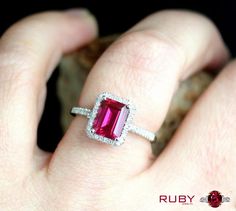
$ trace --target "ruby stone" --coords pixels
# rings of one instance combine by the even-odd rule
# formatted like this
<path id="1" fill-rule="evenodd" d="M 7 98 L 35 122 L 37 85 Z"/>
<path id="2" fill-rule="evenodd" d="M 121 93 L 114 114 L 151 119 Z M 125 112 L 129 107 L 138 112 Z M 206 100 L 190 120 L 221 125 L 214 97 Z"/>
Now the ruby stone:
<path id="1" fill-rule="evenodd" d="M 222 202 L 222 198 L 221 194 L 217 191 L 214 191 L 210 192 L 210 193 L 208 197 L 208 202 L 210 206 L 216 208 L 220 206 Z"/>
<path id="2" fill-rule="evenodd" d="M 101 101 L 98 111 L 93 123 L 93 127 L 92 127 L 95 131 L 96 134 L 113 140 L 120 137 L 122 133 L 125 123 L 129 114 L 129 109 L 126 105 L 122 103 L 109 98 L 105 99 L 105 100 Z"/>

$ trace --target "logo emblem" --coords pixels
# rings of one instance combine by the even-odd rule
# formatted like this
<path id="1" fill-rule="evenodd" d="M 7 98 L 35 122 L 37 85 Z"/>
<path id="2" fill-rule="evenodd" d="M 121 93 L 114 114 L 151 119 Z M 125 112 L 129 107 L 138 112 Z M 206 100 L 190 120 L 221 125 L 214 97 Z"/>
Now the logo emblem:
<path id="1" fill-rule="evenodd" d="M 215 208 L 219 207 L 222 203 L 226 202 L 230 202 L 230 198 L 228 197 L 223 196 L 225 195 L 220 195 L 222 194 L 218 191 L 214 190 L 215 191 L 211 191 L 208 196 L 204 197 L 202 197 L 200 198 L 200 202 L 204 202 L 208 203 L 211 207 Z"/>

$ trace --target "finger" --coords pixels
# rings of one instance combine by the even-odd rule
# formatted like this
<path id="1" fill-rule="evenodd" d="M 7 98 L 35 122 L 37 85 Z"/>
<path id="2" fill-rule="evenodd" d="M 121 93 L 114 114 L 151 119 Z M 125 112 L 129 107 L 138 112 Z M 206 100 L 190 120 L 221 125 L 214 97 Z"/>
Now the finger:
<path id="1" fill-rule="evenodd" d="M 234 191 L 236 188 L 235 180 L 236 176 L 236 168 L 235 170 L 236 160 L 235 156 L 236 152 L 236 143 L 235 139 L 236 135 L 236 115 L 236 102 L 235 98 L 236 94 L 236 60 L 223 69 L 223 70 L 198 101 L 185 120 L 172 141 L 165 151 L 155 168 L 157 168 L 168 163 L 168 167 L 165 171 L 167 175 L 172 175 L 172 172 L 180 172 L 175 170 L 181 169 L 181 175 L 176 174 L 176 178 L 182 175 L 186 178 L 185 183 L 185 187 L 191 187 L 194 179 L 194 184 L 198 183 L 201 189 L 205 194 L 214 189 L 219 190 L 222 194 L 230 196 L 232 200 L 236 198 Z M 176 156 L 176 152 L 178 152 L 178 156 Z M 173 163 L 173 159 L 176 161 Z M 230 204 L 232 206 L 234 202 Z"/>
<path id="2" fill-rule="evenodd" d="M 69 12 L 47 12 L 31 16 L 22 20 L 11 27 L 2 37 L 0 43 L 0 123 L 0 132 L 1 136 L 0 143 L 0 153 L 1 157 L 0 162 L 6 168 L 6 163 L 13 167 L 18 169 L 24 165 L 29 166 L 28 164 L 31 160 L 33 149 L 36 143 L 36 134 L 38 123 L 43 107 L 46 90 L 46 82 L 62 54 L 73 50 L 78 47 L 85 44 L 94 38 L 96 34 L 96 24 L 93 18 L 85 11 L 80 11 L 74 10 Z"/>
<path id="3" fill-rule="evenodd" d="M 127 32 L 106 51 L 93 68 L 88 77 L 78 104 L 83 107 L 92 108 L 96 97 L 100 93 L 106 91 L 121 97 L 129 99 L 134 103 L 137 109 L 136 115 L 134 121 L 136 125 L 143 127 L 149 130 L 154 131 L 158 129 L 162 123 L 168 109 L 174 91 L 179 81 L 196 71 L 205 67 L 214 67 L 222 65 L 225 61 L 228 55 L 225 47 L 218 32 L 211 22 L 202 16 L 190 12 L 176 11 L 165 11 L 153 15 L 147 18 Z M 100 178 L 108 178 L 110 183 L 112 178 L 121 179 L 140 173 L 152 163 L 152 157 L 150 143 L 142 138 L 131 134 L 126 138 L 126 142 L 121 146 L 115 148 L 100 142 L 92 141 L 87 138 L 85 131 L 87 120 L 83 117 L 78 116 L 74 120 L 54 155 L 49 168 L 49 172 L 55 172 L 59 167 L 64 173 L 59 176 L 75 176 L 74 180 L 79 180 L 83 175 L 90 178 L 97 177 L 98 173 Z M 93 174 L 92 169 L 97 169 Z"/>

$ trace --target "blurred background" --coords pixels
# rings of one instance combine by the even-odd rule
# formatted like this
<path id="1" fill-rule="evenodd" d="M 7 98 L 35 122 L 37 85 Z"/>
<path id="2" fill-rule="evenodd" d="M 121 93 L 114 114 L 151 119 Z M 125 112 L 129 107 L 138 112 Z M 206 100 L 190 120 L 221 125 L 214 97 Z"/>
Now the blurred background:
<path id="1" fill-rule="evenodd" d="M 62 10 L 77 7 L 84 7 L 89 9 L 97 18 L 100 30 L 100 35 L 103 36 L 123 32 L 149 14 L 164 9 L 170 9 L 177 8 L 194 10 L 204 14 L 214 21 L 221 33 L 233 56 L 235 56 L 236 50 L 236 1 L 234 0 L 215 1 L 209 0 L 158 0 L 120 1 L 76 0 L 68 0 L 62 1 L 44 0 L 26 1 L 22 0 L 20 1 L 5 1 L 1 4 L 0 11 L 0 32 L 1 34 L 12 24 L 21 18 L 37 12 L 48 10 Z M 38 143 L 41 148 L 48 151 L 53 151 L 61 138 L 63 134 L 60 124 L 60 105 L 56 93 L 56 82 L 58 75 L 58 70 L 56 70 L 48 83 L 48 92 L 45 109 L 38 131 Z"/>

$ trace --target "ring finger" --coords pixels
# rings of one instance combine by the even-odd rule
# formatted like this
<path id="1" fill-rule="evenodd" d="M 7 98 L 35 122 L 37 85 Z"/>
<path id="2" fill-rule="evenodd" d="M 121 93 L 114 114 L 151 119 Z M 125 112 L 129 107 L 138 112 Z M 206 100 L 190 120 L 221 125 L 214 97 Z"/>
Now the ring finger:
<path id="1" fill-rule="evenodd" d="M 89 75 L 78 104 L 83 107 L 92 108 L 97 95 L 105 91 L 109 92 L 121 97 L 129 99 L 135 104 L 137 110 L 134 122 L 138 125 L 155 132 L 161 125 L 168 109 L 173 94 L 179 82 L 196 71 L 206 67 L 213 68 L 221 66 L 227 59 L 228 53 L 217 30 L 211 22 L 204 17 L 195 13 L 180 11 L 163 11 L 148 17 L 135 26 L 114 43 L 102 56 L 95 65 Z M 81 181 L 81 177 L 86 176 L 87 180 L 98 177 L 104 179 L 108 177 L 111 183 L 113 178 L 119 180 L 138 174 L 147 168 L 152 164 L 152 156 L 150 144 L 142 138 L 129 134 L 124 145 L 115 148 L 98 142 L 90 141 L 86 135 L 85 130 L 87 122 L 85 118 L 78 116 L 74 120 L 55 153 L 49 167 L 49 171 L 54 175 L 55 170 L 60 168 L 65 173 L 59 175 Z M 92 172 L 91 169 L 97 169 L 95 176 Z"/>

